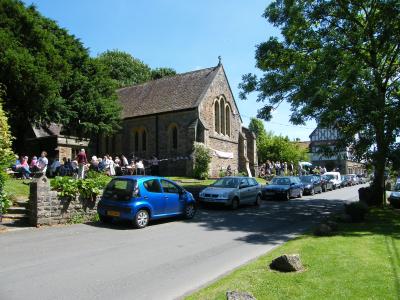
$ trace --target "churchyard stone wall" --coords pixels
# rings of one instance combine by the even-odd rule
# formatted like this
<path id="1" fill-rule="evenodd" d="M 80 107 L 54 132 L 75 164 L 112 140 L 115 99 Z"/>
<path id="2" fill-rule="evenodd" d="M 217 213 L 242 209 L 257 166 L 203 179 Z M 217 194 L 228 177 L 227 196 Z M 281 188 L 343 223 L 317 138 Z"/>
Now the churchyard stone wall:
<path id="1" fill-rule="evenodd" d="M 30 185 L 30 196 L 29 200 L 30 206 L 30 223 L 34 226 L 48 225 L 63 224 L 67 223 L 73 219 L 79 217 L 81 220 L 88 221 L 97 213 L 96 208 L 99 198 L 99 196 L 95 201 L 82 199 L 81 198 L 71 199 L 59 196 L 57 191 L 52 191 L 50 187 L 50 182 L 48 178 L 44 176 L 33 180 Z"/>

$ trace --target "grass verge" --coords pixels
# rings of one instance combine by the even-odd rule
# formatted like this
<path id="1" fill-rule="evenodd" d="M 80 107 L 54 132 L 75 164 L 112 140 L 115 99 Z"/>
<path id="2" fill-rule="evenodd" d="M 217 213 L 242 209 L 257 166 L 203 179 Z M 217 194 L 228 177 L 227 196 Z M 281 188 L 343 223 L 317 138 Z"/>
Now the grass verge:
<path id="1" fill-rule="evenodd" d="M 226 299 L 225 294 L 227 290 L 238 290 L 251 292 L 258 300 L 263 299 L 400 299 L 400 212 L 389 209 L 374 209 L 369 212 L 366 222 L 358 224 L 340 224 L 338 232 L 334 236 L 324 237 L 317 237 L 310 235 L 303 235 L 289 242 L 256 260 L 240 268 L 223 278 L 185 298 L 188 299 Z M 281 273 L 270 270 L 268 266 L 272 259 L 284 253 L 290 254 L 299 253 L 307 271 L 297 273 Z"/>
<path id="2" fill-rule="evenodd" d="M 24 199 L 23 200 L 30 198 L 29 197 L 29 186 L 30 180 L 23 180 L 12 178 L 8 178 L 5 183 L 5 192 L 11 196 L 12 200 Z"/>

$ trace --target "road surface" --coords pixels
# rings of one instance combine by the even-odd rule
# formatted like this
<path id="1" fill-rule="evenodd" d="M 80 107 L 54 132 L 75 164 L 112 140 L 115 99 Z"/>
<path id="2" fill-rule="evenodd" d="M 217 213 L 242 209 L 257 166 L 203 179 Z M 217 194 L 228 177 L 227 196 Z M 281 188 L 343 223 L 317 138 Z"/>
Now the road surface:
<path id="1" fill-rule="evenodd" d="M 264 201 L 261 207 L 243 207 L 236 211 L 224 209 L 208 209 L 199 211 L 196 217 L 191 221 L 173 220 L 158 222 L 142 230 L 135 230 L 124 224 L 105 226 L 98 224 L 84 224 L 36 229 L 30 229 L 0 234 L 0 299 L 86 299 L 174 299 L 190 292 L 243 264 L 261 255 L 307 229 L 315 222 L 330 212 L 342 208 L 344 201 L 354 201 L 357 197 L 357 191 L 360 186 L 356 186 L 285 202 Z"/>

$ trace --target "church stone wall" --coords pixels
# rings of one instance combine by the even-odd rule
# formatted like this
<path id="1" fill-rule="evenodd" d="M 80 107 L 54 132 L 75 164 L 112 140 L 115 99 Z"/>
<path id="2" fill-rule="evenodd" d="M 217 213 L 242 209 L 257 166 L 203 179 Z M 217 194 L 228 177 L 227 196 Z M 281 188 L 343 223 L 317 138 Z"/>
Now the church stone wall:
<path id="1" fill-rule="evenodd" d="M 220 69 L 208 90 L 202 102 L 199 107 L 201 121 L 208 130 L 208 136 L 206 146 L 212 149 L 227 152 L 233 153 L 234 157 L 233 159 L 226 159 L 213 156 L 210 167 L 210 175 L 213 177 L 218 177 L 220 170 L 225 170 L 229 164 L 234 172 L 239 172 L 239 155 L 238 151 L 239 135 L 241 131 L 241 122 L 235 102 L 222 68 Z M 215 131 L 214 104 L 215 99 L 221 95 L 224 96 L 231 109 L 230 124 L 231 129 L 230 136 L 220 134 Z"/>
<path id="2" fill-rule="evenodd" d="M 122 137 L 123 150 L 130 158 L 134 153 L 136 157 L 150 159 L 152 155 L 157 154 L 157 146 L 156 139 L 157 135 L 156 130 L 158 123 L 158 159 L 168 159 L 160 162 L 160 173 L 163 175 L 185 175 L 190 176 L 192 171 L 192 163 L 188 158 L 192 152 L 196 134 L 196 127 L 191 125 L 197 118 L 197 109 L 185 111 L 178 111 L 150 116 L 139 117 L 132 119 L 124 120 L 123 124 Z M 139 146 L 139 151 L 135 151 L 134 142 L 134 133 L 136 129 L 144 129 L 147 134 L 147 141 L 146 152 Z M 172 125 L 176 125 L 178 130 L 178 138 L 177 149 L 172 149 L 172 140 L 170 128 Z"/>

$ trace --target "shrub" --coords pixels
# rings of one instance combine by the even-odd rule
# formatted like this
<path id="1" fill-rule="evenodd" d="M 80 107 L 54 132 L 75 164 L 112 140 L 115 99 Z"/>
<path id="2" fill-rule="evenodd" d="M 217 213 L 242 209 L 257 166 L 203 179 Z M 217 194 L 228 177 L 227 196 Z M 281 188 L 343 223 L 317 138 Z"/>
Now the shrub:
<path id="1" fill-rule="evenodd" d="M 101 192 L 108 183 L 110 181 L 110 177 L 100 173 L 94 172 L 89 172 L 87 178 L 82 180 L 78 180 L 67 176 L 62 177 L 58 176 L 51 181 L 51 185 L 53 189 L 57 190 L 60 196 L 65 197 L 72 199 L 77 197 L 78 195 L 85 199 L 94 200 Z"/>
<path id="2" fill-rule="evenodd" d="M 364 220 L 365 219 L 365 215 L 368 211 L 368 206 L 363 202 L 353 202 L 349 204 L 346 204 L 345 207 L 345 211 L 351 218 L 352 222 L 360 222 Z"/>
<path id="3" fill-rule="evenodd" d="M 77 197 L 79 193 L 78 184 L 78 180 L 72 178 L 67 176 L 62 177 L 58 176 L 51 181 L 51 187 L 57 191 L 60 196 L 68 198 L 71 200 Z"/>
<path id="4" fill-rule="evenodd" d="M 3 93 L 1 83 L 0 86 L 0 213 L 6 213 L 7 208 L 11 206 L 11 201 L 8 195 L 4 192 L 4 188 L 5 182 L 7 178 L 7 174 L 5 173 L 5 169 L 10 166 L 14 158 L 14 155 L 11 148 L 13 138 L 10 133 L 10 129 L 8 123 L 8 119 L 3 109 L 1 97 Z"/>
<path id="5" fill-rule="evenodd" d="M 68 224 L 80 224 L 84 222 L 85 222 L 85 217 L 83 213 L 76 213 L 72 215 L 68 221 Z"/>
<path id="6" fill-rule="evenodd" d="M 195 178 L 203 180 L 208 178 L 209 168 L 209 164 L 211 161 L 211 156 L 209 151 L 205 146 L 204 144 L 199 143 L 195 143 L 194 148 L 194 176 Z"/>
<path id="7" fill-rule="evenodd" d="M 369 186 L 371 187 L 363 187 L 358 190 L 359 196 L 359 200 L 369 206 L 380 206 L 383 204 L 379 201 L 380 197 L 376 194 L 375 188 L 374 190 L 373 186 Z"/>

